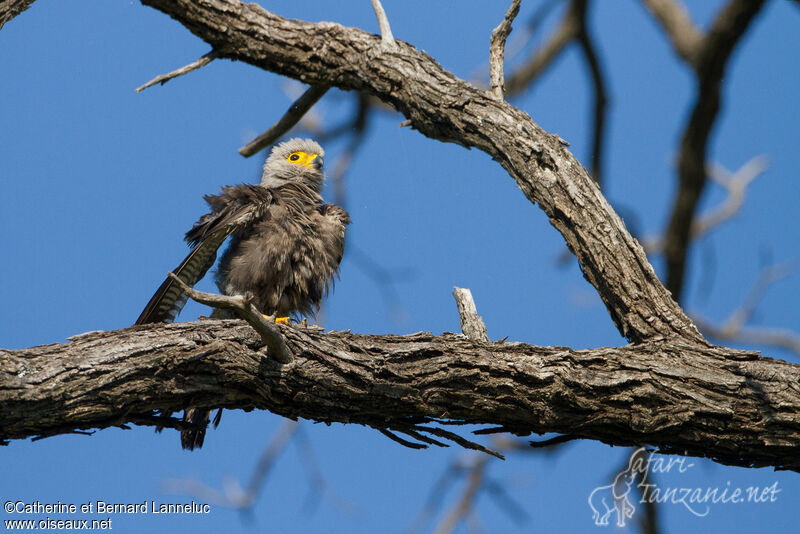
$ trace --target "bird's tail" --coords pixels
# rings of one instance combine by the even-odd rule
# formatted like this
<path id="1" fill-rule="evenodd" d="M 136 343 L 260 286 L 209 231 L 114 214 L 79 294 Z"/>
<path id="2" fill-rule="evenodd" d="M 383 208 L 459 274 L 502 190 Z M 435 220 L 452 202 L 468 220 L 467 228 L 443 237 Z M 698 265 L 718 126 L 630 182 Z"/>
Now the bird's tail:
<path id="1" fill-rule="evenodd" d="M 206 431 L 209 421 L 210 411 L 196 408 L 187 408 L 184 412 L 184 422 L 196 427 L 194 428 L 181 430 L 181 440 L 182 448 L 186 450 L 193 450 L 196 448 L 201 448 L 203 444 Z M 213 424 L 215 428 L 219 425 L 221 419 L 222 409 L 219 409 L 214 419 Z"/>
<path id="2" fill-rule="evenodd" d="M 137 325 L 162 322 L 173 322 L 186 303 L 187 297 L 176 282 L 169 276 L 161 285 L 146 306 L 135 323 Z M 216 251 L 231 232 L 227 232 L 203 241 L 196 246 L 173 272 L 178 278 L 192 288 L 206 273 L 211 267 L 216 259 Z M 192 408 L 186 408 L 183 420 L 196 428 L 181 431 L 181 441 L 183 448 L 191 450 L 202 447 L 209 415 L 209 411 Z"/>
<path id="3" fill-rule="evenodd" d="M 167 277 L 147 304 L 135 323 L 137 325 L 161 322 L 173 322 L 185 304 L 188 299 L 180 287 L 172 278 Z M 211 239 L 207 239 L 196 246 L 173 272 L 180 279 L 190 287 L 194 286 L 206 273 L 214 263 L 217 250 L 228 234 L 221 234 Z"/>

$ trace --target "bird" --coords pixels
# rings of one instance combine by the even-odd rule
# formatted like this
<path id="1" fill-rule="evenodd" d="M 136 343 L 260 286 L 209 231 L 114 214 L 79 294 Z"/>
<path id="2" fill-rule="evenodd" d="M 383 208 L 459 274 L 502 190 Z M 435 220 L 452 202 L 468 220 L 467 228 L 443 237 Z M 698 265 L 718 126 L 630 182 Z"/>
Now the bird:
<path id="1" fill-rule="evenodd" d="M 316 313 L 333 284 L 344 252 L 345 233 L 350 223 L 350 215 L 340 206 L 324 203 L 322 196 L 324 151 L 318 143 L 310 139 L 293 138 L 273 147 L 264 165 L 260 185 L 242 184 L 222 187 L 220 194 L 203 196 L 211 210 L 199 219 L 184 236 L 192 249 L 173 273 L 190 287 L 200 281 L 215 262 L 218 249 L 229 238 L 229 246 L 220 259 L 216 274 L 216 285 L 223 295 L 245 295 L 262 314 L 275 317 L 277 322 L 288 322 L 290 317 L 308 316 Z M 174 321 L 188 298 L 175 281 L 168 277 L 153 295 L 136 321 L 136 325 Z M 193 428 L 181 430 L 182 448 L 190 450 L 202 447 L 210 414 L 208 410 L 186 407 L 183 419 Z M 232 318 L 231 311 L 216 309 L 211 316 L 217 318 Z M 213 424 L 219 424 L 219 412 Z"/>

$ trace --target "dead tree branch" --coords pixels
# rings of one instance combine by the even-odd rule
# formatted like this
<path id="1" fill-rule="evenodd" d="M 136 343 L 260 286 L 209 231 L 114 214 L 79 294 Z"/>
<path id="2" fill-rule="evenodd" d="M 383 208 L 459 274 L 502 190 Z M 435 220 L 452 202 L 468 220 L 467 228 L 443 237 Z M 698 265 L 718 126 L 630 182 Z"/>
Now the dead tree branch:
<path id="1" fill-rule="evenodd" d="M 170 271 L 167 275 L 174 280 L 188 297 L 202 304 L 214 307 L 233 310 L 256 330 L 269 351 L 269 355 L 280 363 L 288 363 L 292 361 L 292 355 L 282 338 L 274 320 L 263 316 L 245 296 L 230 296 L 201 292 L 190 287 Z"/>
<path id="2" fill-rule="evenodd" d="M 735 217 L 740 211 L 745 202 L 747 189 L 755 179 L 762 175 L 767 170 L 767 159 L 763 156 L 757 156 L 748 161 L 738 170 L 733 173 L 715 163 L 710 166 L 709 178 L 718 185 L 726 190 L 727 196 L 725 200 L 710 213 L 700 216 L 695 216 L 691 232 L 691 240 L 697 240 L 704 236 L 714 229 Z M 647 237 L 641 239 L 642 244 L 648 255 L 664 253 L 665 236 Z"/>
<path id="3" fill-rule="evenodd" d="M 665 255 L 667 270 L 667 287 L 679 301 L 684 287 L 686 261 L 691 240 L 691 233 L 698 204 L 707 182 L 706 166 L 709 139 L 721 106 L 721 86 L 728 62 L 734 49 L 764 4 L 764 0 L 731 0 L 722 9 L 705 35 L 698 36 L 683 8 L 668 0 L 643 0 L 670 38 L 676 51 L 693 69 L 697 81 L 696 100 L 682 137 L 678 160 L 679 185 L 665 237 Z"/>
<path id="4" fill-rule="evenodd" d="M 591 76 L 594 93 L 592 128 L 591 176 L 601 187 L 603 183 L 603 159 L 605 151 L 605 129 L 608 100 L 608 93 L 607 86 L 594 40 L 589 30 L 587 20 L 588 0 L 573 0 L 579 14 L 579 28 L 576 36 Z"/>
<path id="5" fill-rule="evenodd" d="M 298 100 L 294 102 L 283 116 L 272 126 L 266 131 L 258 136 L 249 143 L 238 150 L 241 155 L 248 158 L 274 142 L 293 127 L 305 114 L 328 90 L 330 86 L 323 84 L 319 85 L 313 85 L 307 90 L 303 94 Z"/>
<path id="6" fill-rule="evenodd" d="M 576 38 L 580 29 L 580 20 L 576 5 L 573 1 L 567 10 L 558 27 L 542 46 L 536 49 L 531 58 L 513 73 L 506 84 L 506 94 L 510 95 L 519 93 L 530 87 L 531 82 L 540 76 L 552 63 L 572 40 Z"/>
<path id="7" fill-rule="evenodd" d="M 555 136 L 543 131 L 527 114 L 450 74 L 428 56 L 400 40 L 393 54 L 380 53 L 378 36 L 332 23 L 312 23 L 285 19 L 254 5 L 234 0 L 142 0 L 180 22 L 223 56 L 309 83 L 369 93 L 401 112 L 418 131 L 433 139 L 481 149 L 502 165 L 529 200 L 539 205 L 576 255 L 586 279 L 596 288 L 621 334 L 636 343 L 625 347 L 578 350 L 511 343 L 476 342 L 459 335 L 365 336 L 280 327 L 294 360 L 283 366 L 264 355 L 262 339 L 238 320 L 144 326 L 75 337 L 73 342 L 0 353 L 0 439 L 10 439 L 118 425 L 185 408 L 266 409 L 287 417 L 363 424 L 378 428 L 409 428 L 418 433 L 427 422 L 488 424 L 539 433 L 556 432 L 618 445 L 650 444 L 665 452 L 709 457 L 726 464 L 800 470 L 800 366 L 708 344 L 658 280 L 638 243 L 633 239 L 583 167 Z M 708 59 L 708 83 L 719 85 L 718 71 L 754 13 L 747 2 L 731 2 L 733 24 L 711 30 L 707 39 L 720 54 Z M 454 440 L 439 428 L 428 433 Z"/>
<path id="8" fill-rule="evenodd" d="M 487 331 L 484 323 L 482 319 L 478 314 L 470 289 L 454 287 L 453 294 L 457 304 L 462 331 L 468 338 L 477 341 L 489 341 Z"/>
<path id="9" fill-rule="evenodd" d="M 332 23 L 313 23 L 284 19 L 254 4 L 245 4 L 237 0 L 210 0 L 200 5 L 190 1 L 142 0 L 147 5 L 153 6 L 178 20 L 227 58 L 239 60 L 312 84 L 332 84 L 342 89 L 368 92 L 404 114 L 421 133 L 435 139 L 478 148 L 493 157 L 510 173 L 528 199 L 540 205 L 577 257 L 587 280 L 597 288 L 621 334 L 633 341 L 676 336 L 703 342 L 693 325 L 661 285 L 639 244 L 633 239 L 583 167 L 556 137 L 544 131 L 525 113 L 450 74 L 428 56 L 400 40 L 393 54 L 376 53 L 378 36 Z"/>
<path id="10" fill-rule="evenodd" d="M 800 469 L 796 452 L 800 439 L 800 366 L 751 353 L 676 340 L 579 351 L 561 347 L 539 347 L 517 343 L 479 343 L 458 335 L 367 336 L 279 326 L 294 359 L 284 366 L 265 356 L 261 339 L 245 322 L 208 320 L 202 322 L 139 326 L 112 332 L 97 332 L 75 337 L 72 342 L 17 350 L 0 350 L 0 435 L 4 440 L 121 425 L 157 411 L 174 412 L 190 405 L 203 409 L 265 409 L 290 418 L 363 424 L 377 428 L 446 421 L 501 426 L 538 433 L 563 433 L 616 445 L 651 445 L 665 452 L 709 457 L 725 464 Z"/>
<path id="11" fill-rule="evenodd" d="M 701 33 L 693 24 L 685 7 L 680 0 L 642 0 L 645 5 L 658 22 L 671 42 L 677 54 L 689 64 L 694 65 L 703 37 Z"/>
<path id="12" fill-rule="evenodd" d="M 380 0 L 371 0 L 373 8 L 377 17 L 381 34 L 381 46 L 386 50 L 395 50 L 397 46 L 392 33 L 388 18 L 382 5 Z"/>
<path id="13" fill-rule="evenodd" d="M 0 3 L 0 30 L 8 22 L 27 9 L 32 4 L 34 0 L 7 0 L 4 2 Z"/>
<path id="14" fill-rule="evenodd" d="M 465 519 L 473 509 L 475 499 L 477 494 L 484 482 L 485 470 L 489 457 L 484 455 L 474 458 L 474 464 L 470 468 L 469 476 L 467 481 L 467 485 L 461 497 L 457 503 L 443 519 L 436 529 L 434 534 L 448 534 L 452 532 L 461 520 Z"/>
<path id="15" fill-rule="evenodd" d="M 720 324 L 716 324 L 709 320 L 696 314 L 692 314 L 694 319 L 703 332 L 712 338 L 724 341 L 777 347 L 784 348 L 800 355 L 800 334 L 789 330 L 774 328 L 766 328 L 746 327 L 747 323 L 751 320 L 759 304 L 770 287 L 781 280 L 797 272 L 798 268 L 797 261 L 783 264 L 771 265 L 762 269 L 756 282 L 744 300 L 741 306 L 732 312 L 725 321 Z"/>
<path id="16" fill-rule="evenodd" d="M 503 20 L 492 32 L 490 43 L 490 86 L 492 91 L 496 98 L 503 99 L 505 95 L 504 84 L 504 66 L 505 44 L 508 37 L 512 29 L 512 24 L 519 12 L 521 0 L 512 0 L 512 4 L 505 14 Z"/>
<path id="17" fill-rule="evenodd" d="M 185 66 L 168 73 L 156 77 L 150 81 L 139 87 L 134 90 L 138 93 L 154 85 L 159 84 L 163 85 L 172 79 L 189 73 L 195 70 L 197 70 L 208 64 L 219 56 L 218 54 L 213 50 L 197 60 Z"/>

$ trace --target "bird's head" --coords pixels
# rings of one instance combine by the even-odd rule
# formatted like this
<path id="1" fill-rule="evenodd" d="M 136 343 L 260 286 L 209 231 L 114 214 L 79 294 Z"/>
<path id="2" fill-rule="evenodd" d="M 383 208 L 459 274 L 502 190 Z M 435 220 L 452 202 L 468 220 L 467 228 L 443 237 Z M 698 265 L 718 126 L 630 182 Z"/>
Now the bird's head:
<path id="1" fill-rule="evenodd" d="M 268 187 L 279 181 L 299 181 L 317 190 L 321 188 L 324 177 L 324 173 L 322 169 L 324 161 L 324 151 L 318 143 L 310 139 L 293 138 L 285 142 L 275 145 L 265 163 L 262 179 L 262 185 Z"/>

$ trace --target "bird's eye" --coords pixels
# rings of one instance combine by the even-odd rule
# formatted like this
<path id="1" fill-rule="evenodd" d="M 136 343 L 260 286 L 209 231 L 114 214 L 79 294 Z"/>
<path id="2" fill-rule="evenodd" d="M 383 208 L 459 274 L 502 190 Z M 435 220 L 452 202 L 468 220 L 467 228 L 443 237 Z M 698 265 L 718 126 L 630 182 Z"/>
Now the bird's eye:
<path id="1" fill-rule="evenodd" d="M 289 161 L 295 162 L 299 160 L 300 158 L 300 156 L 299 155 L 295 153 L 296 154 L 291 154 L 289 157 Z"/>

